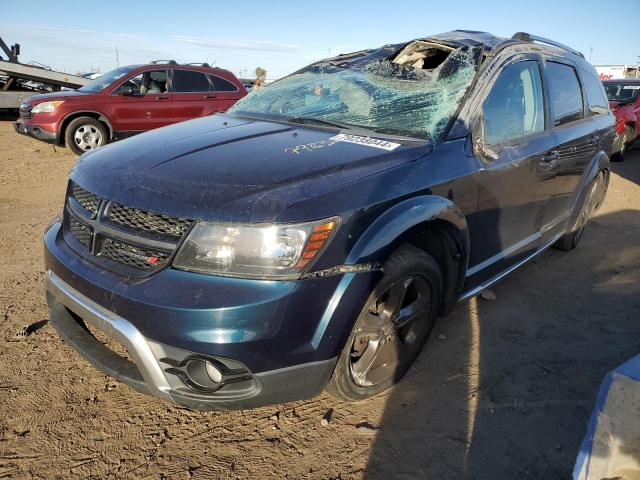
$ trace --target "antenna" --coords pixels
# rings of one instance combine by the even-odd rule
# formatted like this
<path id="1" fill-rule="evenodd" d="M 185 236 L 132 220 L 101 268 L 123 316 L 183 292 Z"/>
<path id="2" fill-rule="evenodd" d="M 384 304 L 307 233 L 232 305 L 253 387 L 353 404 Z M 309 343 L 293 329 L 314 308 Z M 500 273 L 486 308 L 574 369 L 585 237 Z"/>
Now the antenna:
<path id="1" fill-rule="evenodd" d="M 119 54 L 117 42 L 115 48 L 116 62 L 118 68 L 119 66 Z"/>

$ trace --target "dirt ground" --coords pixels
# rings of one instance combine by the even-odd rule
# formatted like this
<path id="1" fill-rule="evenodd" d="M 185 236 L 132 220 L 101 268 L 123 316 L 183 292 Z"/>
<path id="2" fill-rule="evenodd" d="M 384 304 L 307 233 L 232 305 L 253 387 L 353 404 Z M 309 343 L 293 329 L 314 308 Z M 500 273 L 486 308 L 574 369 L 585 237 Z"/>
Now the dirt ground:
<path id="1" fill-rule="evenodd" d="M 421 356 L 404 381 L 388 394 L 357 404 L 342 403 L 327 395 L 312 400 L 239 412 L 192 412 L 140 394 L 98 372 L 62 341 L 48 323 L 44 299 L 41 235 L 49 220 L 61 209 L 67 174 L 75 159 L 69 151 L 17 135 L 7 120 L 0 122 L 0 250 L 4 264 L 0 270 L 0 478 L 132 478 L 203 479 L 207 478 L 418 479 L 569 479 L 600 382 L 606 372 L 640 351 L 640 152 L 634 152 L 626 162 L 614 165 L 607 201 L 589 226 L 578 249 L 569 253 L 550 250 L 494 287 L 497 300 L 472 299 L 441 319 Z M 35 325 L 23 341 L 9 341 L 23 325 Z M 322 416 L 331 416 L 327 426 L 321 425 Z"/>

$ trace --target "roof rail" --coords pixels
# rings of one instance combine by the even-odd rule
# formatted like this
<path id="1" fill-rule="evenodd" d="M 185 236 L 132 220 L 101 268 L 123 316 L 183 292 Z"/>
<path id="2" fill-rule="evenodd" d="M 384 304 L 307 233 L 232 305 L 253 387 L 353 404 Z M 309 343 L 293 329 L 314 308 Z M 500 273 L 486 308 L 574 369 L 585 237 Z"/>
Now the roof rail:
<path id="1" fill-rule="evenodd" d="M 153 64 L 157 64 L 164 63 L 174 65 L 178 63 L 174 60 L 169 60 L 161 59 L 159 60 L 153 60 L 148 63 Z"/>
<path id="2" fill-rule="evenodd" d="M 204 67 L 211 68 L 211 66 L 209 63 L 205 62 L 191 62 L 189 63 L 184 64 L 187 65 L 192 65 Z"/>
<path id="3" fill-rule="evenodd" d="M 537 36 L 524 32 L 516 32 L 511 38 L 515 40 L 518 40 L 526 42 L 536 42 L 543 43 L 555 46 L 566 50 L 584 59 L 584 55 L 580 52 L 576 50 L 561 43 L 542 37 Z"/>

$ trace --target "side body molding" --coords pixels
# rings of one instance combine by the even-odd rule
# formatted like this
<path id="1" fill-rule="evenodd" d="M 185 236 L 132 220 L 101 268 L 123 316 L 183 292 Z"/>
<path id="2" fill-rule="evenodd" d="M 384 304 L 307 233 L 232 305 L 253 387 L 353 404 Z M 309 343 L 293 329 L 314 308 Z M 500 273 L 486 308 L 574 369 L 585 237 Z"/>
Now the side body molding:
<path id="1" fill-rule="evenodd" d="M 386 257 L 397 245 L 404 235 L 420 225 L 426 222 L 438 219 L 449 223 L 451 227 L 450 231 L 458 244 L 459 252 L 463 257 L 463 263 L 466 271 L 469 254 L 469 236 L 466 219 L 456 205 L 446 198 L 433 195 L 424 195 L 411 198 L 394 205 L 374 221 L 359 239 L 349 254 L 345 263 L 352 264 L 367 262 L 374 262 Z"/>

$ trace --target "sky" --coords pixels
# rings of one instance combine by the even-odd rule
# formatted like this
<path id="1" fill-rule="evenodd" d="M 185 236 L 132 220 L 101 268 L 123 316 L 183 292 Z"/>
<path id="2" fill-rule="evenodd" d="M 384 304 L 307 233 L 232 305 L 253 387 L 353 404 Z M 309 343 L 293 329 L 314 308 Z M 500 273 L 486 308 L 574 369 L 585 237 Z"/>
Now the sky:
<path id="1" fill-rule="evenodd" d="M 206 62 L 252 78 L 257 65 L 266 68 L 269 79 L 278 78 L 314 61 L 338 54 L 400 42 L 457 29 L 480 30 L 507 37 L 520 30 L 556 40 L 579 50 L 595 65 L 637 63 L 640 57 L 640 0 L 617 0 L 615 4 L 599 0 L 548 0 L 503 2 L 490 0 L 426 1 L 332 1 L 240 1 L 172 0 L 128 1 L 112 0 L 108 2 L 59 0 L 0 0 L 0 35 L 7 44 L 21 43 L 21 62 L 36 61 L 57 70 L 74 73 L 96 70 L 107 71 L 118 66 L 143 63 L 157 59 L 173 59 L 179 62 Z"/>

